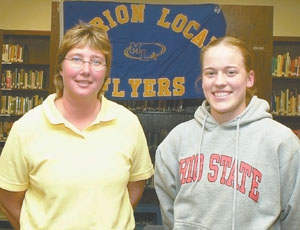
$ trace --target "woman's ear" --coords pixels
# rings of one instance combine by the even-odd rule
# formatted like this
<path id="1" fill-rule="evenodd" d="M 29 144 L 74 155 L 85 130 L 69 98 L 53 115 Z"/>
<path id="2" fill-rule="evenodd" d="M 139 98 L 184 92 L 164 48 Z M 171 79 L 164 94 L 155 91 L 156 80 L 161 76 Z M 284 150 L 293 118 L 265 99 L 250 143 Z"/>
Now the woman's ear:
<path id="1" fill-rule="evenodd" d="M 247 84 L 247 88 L 251 88 L 254 84 L 255 78 L 255 74 L 253 70 L 251 70 L 248 75 Z"/>

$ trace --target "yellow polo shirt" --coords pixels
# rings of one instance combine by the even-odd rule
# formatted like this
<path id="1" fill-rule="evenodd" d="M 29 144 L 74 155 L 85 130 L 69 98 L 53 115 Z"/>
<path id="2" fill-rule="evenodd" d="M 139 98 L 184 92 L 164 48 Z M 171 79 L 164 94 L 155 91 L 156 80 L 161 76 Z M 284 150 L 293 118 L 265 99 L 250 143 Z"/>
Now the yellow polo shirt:
<path id="1" fill-rule="evenodd" d="M 51 94 L 43 104 L 31 110 L 14 123 L 0 158 L 0 187 L 10 191 L 22 191 L 27 190 L 23 204 L 20 217 L 21 230 L 132 230 L 135 226 L 135 222 L 127 188 L 128 182 L 149 179 L 153 174 L 153 167 L 149 154 L 147 144 L 143 130 L 137 117 L 131 112 L 122 106 L 108 100 L 103 95 L 101 110 L 94 122 L 82 132 L 66 120 L 58 111 L 54 103 L 55 94 Z"/>

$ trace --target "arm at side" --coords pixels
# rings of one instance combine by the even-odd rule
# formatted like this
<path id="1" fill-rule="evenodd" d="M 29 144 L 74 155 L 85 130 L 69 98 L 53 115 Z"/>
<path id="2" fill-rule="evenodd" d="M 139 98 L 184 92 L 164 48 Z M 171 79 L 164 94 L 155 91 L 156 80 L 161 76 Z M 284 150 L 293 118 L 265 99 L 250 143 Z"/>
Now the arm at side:
<path id="1" fill-rule="evenodd" d="M 141 180 L 139 181 L 133 182 L 129 182 L 127 188 L 128 186 L 128 190 L 131 204 L 133 208 L 134 209 L 135 209 L 139 202 L 141 198 L 144 191 L 145 180 Z"/>
<path id="2" fill-rule="evenodd" d="M 19 230 L 20 228 L 20 224 L 19 222 L 21 209 L 25 194 L 26 191 L 18 192 L 11 192 L 0 188 L 0 206 L 4 213 L 15 230 Z"/>

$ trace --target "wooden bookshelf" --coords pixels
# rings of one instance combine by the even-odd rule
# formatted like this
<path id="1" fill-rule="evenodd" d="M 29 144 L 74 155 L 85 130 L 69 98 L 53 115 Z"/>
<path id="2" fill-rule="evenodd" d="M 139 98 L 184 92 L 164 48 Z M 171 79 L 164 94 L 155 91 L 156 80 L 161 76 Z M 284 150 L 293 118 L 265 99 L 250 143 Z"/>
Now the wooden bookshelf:
<path id="1" fill-rule="evenodd" d="M 50 78 L 49 74 L 50 66 L 50 31 L 20 30 L 0 30 L 0 51 L 1 55 L 0 70 L 1 75 L 0 86 L 0 146 L 3 147 L 6 138 L 9 132 L 12 123 L 30 109 L 41 103 L 44 98 L 49 94 L 49 84 Z"/>
<path id="2" fill-rule="evenodd" d="M 296 130 L 300 130 L 300 70 L 294 69 L 294 73 L 290 70 L 294 68 L 287 68 L 287 72 L 285 66 L 291 65 L 291 61 L 285 61 L 288 59 L 286 54 L 288 53 L 289 60 L 295 59 L 300 60 L 300 37 L 274 36 L 273 39 L 273 59 L 279 55 L 284 56 L 283 65 L 284 70 L 280 70 L 280 75 L 277 70 L 272 69 L 272 104 L 271 109 L 273 113 L 274 119 L 286 125 L 292 129 Z M 300 67 L 300 63 L 296 64 Z"/>

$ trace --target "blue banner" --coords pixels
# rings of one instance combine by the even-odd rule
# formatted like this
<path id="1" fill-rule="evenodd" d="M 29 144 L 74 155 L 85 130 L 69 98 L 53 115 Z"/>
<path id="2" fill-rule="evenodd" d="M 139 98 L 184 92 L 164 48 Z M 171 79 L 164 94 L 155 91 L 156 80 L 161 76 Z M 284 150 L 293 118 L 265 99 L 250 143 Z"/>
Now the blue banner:
<path id="1" fill-rule="evenodd" d="M 64 32 L 81 21 L 96 25 L 106 30 L 110 38 L 113 50 L 112 57 L 112 67 L 106 95 L 107 97 L 115 100 L 132 99 L 185 99 L 204 98 L 201 89 L 195 87 L 195 82 L 200 74 L 200 56 L 201 48 L 214 38 L 224 36 L 226 32 L 226 24 L 224 16 L 219 6 L 214 4 L 180 5 L 165 5 L 151 4 L 84 1 L 63 1 L 63 10 Z"/>

